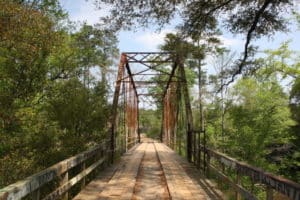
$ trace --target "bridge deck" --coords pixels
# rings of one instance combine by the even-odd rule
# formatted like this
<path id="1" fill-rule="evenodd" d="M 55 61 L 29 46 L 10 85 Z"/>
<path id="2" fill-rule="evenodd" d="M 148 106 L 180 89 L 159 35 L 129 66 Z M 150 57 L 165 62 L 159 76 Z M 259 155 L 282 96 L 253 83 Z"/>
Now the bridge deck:
<path id="1" fill-rule="evenodd" d="M 201 177 L 194 167 L 179 156 L 164 144 L 155 142 L 143 142 L 130 151 L 126 153 L 118 164 L 103 172 L 73 199 L 78 200 L 114 199 L 131 199 L 135 200 L 140 199 L 194 199 L 200 200 L 205 199 L 222 199 L 222 194 L 212 186 L 210 182 Z"/>

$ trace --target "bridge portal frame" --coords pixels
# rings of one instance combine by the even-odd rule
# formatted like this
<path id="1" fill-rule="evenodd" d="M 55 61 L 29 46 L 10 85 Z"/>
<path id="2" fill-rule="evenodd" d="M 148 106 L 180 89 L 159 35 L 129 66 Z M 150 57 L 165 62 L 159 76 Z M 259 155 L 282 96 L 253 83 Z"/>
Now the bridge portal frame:
<path id="1" fill-rule="evenodd" d="M 163 143 L 164 136 L 168 130 L 175 127 L 169 127 L 169 116 L 170 107 L 166 106 L 167 102 L 164 100 L 168 98 L 170 87 L 174 82 L 180 82 L 180 86 L 182 87 L 182 92 L 184 96 L 185 107 L 187 123 L 187 132 L 186 136 L 187 146 L 187 152 L 186 152 L 188 161 L 192 162 L 193 152 L 193 133 L 194 135 L 193 119 L 187 83 L 184 66 L 184 60 L 182 56 L 174 52 L 122 52 L 118 67 L 118 71 L 112 107 L 112 116 L 110 138 L 111 161 L 113 162 L 115 155 L 117 121 L 119 97 L 120 95 L 121 84 L 131 84 L 138 102 L 136 106 L 137 111 L 136 116 L 138 122 L 139 120 L 139 97 L 143 96 L 146 97 L 158 94 L 139 93 L 137 87 L 141 85 L 146 86 L 158 83 L 154 81 L 140 81 L 134 80 L 134 77 L 139 76 L 151 76 L 155 75 L 164 76 L 168 76 L 167 81 L 160 81 L 160 83 L 167 83 L 162 94 L 161 95 L 161 99 L 166 103 L 163 103 L 162 122 L 162 126 L 160 139 Z M 130 64 L 140 64 L 147 68 L 134 73 L 133 73 Z M 171 71 L 167 72 L 158 68 L 163 64 L 171 64 Z M 140 142 L 140 138 L 139 123 L 137 123 L 137 132 L 138 142 Z M 159 74 L 149 73 L 150 70 L 158 73 Z M 126 68 L 127 76 L 123 75 Z M 177 77 L 176 81 L 172 80 Z M 174 122 L 171 126 L 175 126 Z"/>

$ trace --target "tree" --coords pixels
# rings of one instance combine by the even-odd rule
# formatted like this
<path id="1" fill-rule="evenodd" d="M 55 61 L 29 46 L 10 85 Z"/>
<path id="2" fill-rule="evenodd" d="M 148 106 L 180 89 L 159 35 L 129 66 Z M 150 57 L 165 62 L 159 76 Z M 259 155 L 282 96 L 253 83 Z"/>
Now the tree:
<path id="1" fill-rule="evenodd" d="M 37 92 L 41 91 L 45 84 L 49 67 L 47 64 L 47 58 L 53 49 L 60 41 L 57 34 L 54 30 L 54 23 L 46 15 L 38 10 L 33 9 L 29 7 L 23 6 L 13 2 L 4 2 L 6 1 L 0 3 L 1 11 L 1 21 L 0 40 L 0 89 L 1 93 L 0 100 L 0 118 L 2 122 L 4 130 L 16 123 L 14 119 L 14 108 L 20 106 L 20 101 L 25 102 L 31 100 Z"/>
<path id="2" fill-rule="evenodd" d="M 287 41 L 282 43 L 278 48 L 273 50 L 269 49 L 270 50 L 265 50 L 265 53 L 268 57 L 259 59 L 259 60 L 262 64 L 261 71 L 260 69 L 260 74 L 264 74 L 265 77 L 272 76 L 275 74 L 279 75 L 282 79 L 291 79 L 293 80 L 297 78 L 300 74 L 300 63 L 299 58 L 295 51 L 290 50 L 289 48 L 290 40 Z"/>
<path id="3" fill-rule="evenodd" d="M 257 80 L 250 78 L 245 78 L 238 81 L 231 93 L 236 102 L 229 110 L 229 114 L 233 129 L 229 134 L 229 144 L 226 151 L 235 156 L 252 164 L 273 170 L 267 162 L 267 156 L 276 145 L 283 145 L 289 143 L 291 140 L 292 136 L 290 132 L 290 128 L 294 123 L 290 117 L 291 115 L 288 106 L 288 100 L 287 95 L 283 93 L 282 89 L 276 80 L 264 82 L 258 82 Z"/>
<path id="4" fill-rule="evenodd" d="M 296 11 L 294 11 L 293 14 L 297 23 L 298 27 L 300 27 L 300 13 Z"/>
<path id="5" fill-rule="evenodd" d="M 0 164 L 0 188 L 32 174 L 98 143 L 105 137 L 107 121 L 109 117 L 108 92 L 108 87 L 105 75 L 105 71 L 111 63 L 117 51 L 116 45 L 117 41 L 114 33 L 95 27 L 85 25 L 78 31 L 69 29 L 69 24 L 62 26 L 65 19 L 57 0 L 42 1 L 44 0 L 34 1 L 0 1 Z M 82 83 L 82 72 L 85 67 L 91 68 L 100 67 L 102 75 L 102 80 L 98 81 L 89 75 L 89 86 Z"/>
<path id="6" fill-rule="evenodd" d="M 291 156 L 287 159 L 284 167 L 282 167 L 282 173 L 291 178 L 297 182 L 299 182 L 300 180 L 300 175 L 297 169 L 299 169 L 300 165 L 300 137 L 299 133 L 300 129 L 300 81 L 299 77 L 297 77 L 292 87 L 292 89 L 290 93 L 290 108 L 292 115 L 292 119 L 296 121 L 296 124 L 292 127 L 294 138 L 293 143 L 295 147 L 294 151 L 293 151 Z"/>
<path id="7" fill-rule="evenodd" d="M 76 57 L 74 58 L 79 66 L 82 68 L 82 72 L 84 84 L 89 85 L 89 71 L 92 67 L 99 66 L 102 68 L 102 72 L 105 72 L 106 68 L 110 65 L 118 52 L 116 45 L 117 41 L 116 37 L 113 33 L 108 30 L 102 29 L 100 27 L 88 25 L 84 23 L 80 30 L 76 33 L 72 35 L 73 40 L 72 43 L 72 48 L 76 48 Z M 102 78 L 106 78 L 104 73 Z"/>
<path id="8" fill-rule="evenodd" d="M 219 143 L 215 146 L 222 147 L 225 143 L 226 134 L 224 133 L 229 130 L 226 126 L 227 120 L 227 112 L 232 102 L 228 94 L 228 89 L 220 87 L 230 78 L 230 74 L 227 69 L 229 68 L 234 59 L 235 53 L 230 52 L 230 50 L 223 48 L 225 49 L 219 49 L 215 56 L 215 61 L 213 65 L 216 75 L 210 75 L 209 79 L 209 83 L 213 86 L 210 91 L 211 95 L 210 99 L 211 99 L 210 103 L 208 106 L 208 133 L 212 138 L 216 138 L 213 143 Z"/>
<path id="9" fill-rule="evenodd" d="M 151 24 L 155 24 L 161 27 L 169 22 L 177 16 L 181 17 L 183 22 L 180 26 L 188 36 L 196 37 L 200 35 L 213 33 L 221 26 L 235 34 L 243 34 L 245 38 L 244 51 L 240 58 L 235 62 L 233 74 L 232 78 L 226 85 L 234 81 L 235 76 L 244 72 L 245 68 L 249 68 L 248 64 L 249 60 L 248 58 L 252 56 L 255 49 L 251 44 L 251 40 L 266 36 L 270 36 L 277 31 L 287 31 L 286 11 L 292 9 L 294 1 L 290 0 L 279 1 L 269 0 L 246 0 L 242 1 L 238 0 L 222 0 L 218 1 L 210 0 L 202 1 L 198 0 L 194 1 L 183 1 L 185 0 L 170 1 L 161 0 L 155 1 L 137 1 L 133 0 L 125 1 L 116 1 L 94 0 L 101 8 L 101 3 L 105 3 L 111 5 L 111 16 L 106 19 L 106 23 L 112 24 L 113 29 L 127 28 L 145 26 Z"/>

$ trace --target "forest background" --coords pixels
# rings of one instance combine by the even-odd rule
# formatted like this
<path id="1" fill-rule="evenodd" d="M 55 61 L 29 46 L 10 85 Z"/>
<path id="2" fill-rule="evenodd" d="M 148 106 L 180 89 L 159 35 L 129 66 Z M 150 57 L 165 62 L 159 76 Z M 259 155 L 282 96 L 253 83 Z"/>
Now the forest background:
<path id="1" fill-rule="evenodd" d="M 69 18 L 68 14 L 57 0 L 45 1 L 11 1 L 1 0 L 0 5 L 0 149 L 0 188 L 26 177 L 64 159 L 93 146 L 107 137 L 108 122 L 111 112 L 111 95 L 114 85 L 111 77 L 115 70 L 119 55 L 118 40 L 122 40 L 115 30 L 121 27 L 107 27 L 107 23 L 100 22 L 93 24 L 72 22 Z M 294 43 L 288 38 L 274 49 L 258 49 L 253 46 L 247 46 L 248 56 L 246 60 L 242 59 L 246 51 L 236 52 L 225 44 L 220 31 L 214 26 L 215 20 L 211 18 L 206 29 L 214 32 L 197 32 L 203 28 L 197 23 L 186 26 L 179 27 L 164 35 L 164 40 L 159 48 L 163 50 L 173 49 L 179 52 L 184 50 L 195 122 L 195 126 L 200 129 L 205 128 L 209 137 L 209 146 L 236 158 L 300 183 L 300 85 L 299 70 L 300 66 L 299 53 L 290 47 Z M 293 27 L 299 28 L 300 18 L 296 10 L 292 10 L 292 1 L 285 1 L 289 14 L 280 19 L 273 15 L 268 16 L 271 22 L 269 27 L 258 26 L 253 40 L 263 36 L 272 37 L 275 31 L 288 32 L 287 21 L 292 21 Z M 141 109 L 141 126 L 151 137 L 157 137 L 160 132 L 161 114 L 160 106 L 156 105 L 153 109 L 146 106 Z M 237 21 L 233 19 L 228 26 L 234 34 L 246 35 L 253 18 L 244 18 L 249 21 Z M 161 9 L 160 16 L 150 15 L 163 25 L 171 14 Z M 130 16 L 133 21 L 125 21 L 122 26 L 132 25 L 136 17 L 133 12 Z M 269 9 L 280 13 L 284 11 L 275 10 L 282 4 L 275 2 Z M 135 21 L 142 26 L 147 26 L 148 21 Z M 114 2 L 109 2 L 113 8 L 120 9 Z M 209 65 L 213 72 L 204 69 Z M 216 5 L 206 5 L 207 10 Z M 189 33 L 181 33 L 183 27 Z M 120 16 L 113 17 L 117 23 Z M 232 9 L 229 5 L 224 11 Z M 182 38 L 182 34 L 189 35 Z M 156 11 L 150 9 L 149 13 Z M 192 11 L 192 7 L 186 6 Z M 241 70 L 236 73 L 242 65 Z"/>

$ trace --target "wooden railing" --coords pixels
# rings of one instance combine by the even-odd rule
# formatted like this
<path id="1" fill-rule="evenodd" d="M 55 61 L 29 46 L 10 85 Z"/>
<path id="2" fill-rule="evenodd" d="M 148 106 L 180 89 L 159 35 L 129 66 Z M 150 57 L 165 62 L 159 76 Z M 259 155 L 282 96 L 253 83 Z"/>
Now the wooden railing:
<path id="1" fill-rule="evenodd" d="M 91 149 L 72 157 L 62 161 L 42 171 L 14 184 L 8 186 L 0 190 L 0 200 L 13 200 L 22 199 L 23 197 L 27 197 L 34 200 L 42 199 L 45 200 L 64 199 L 68 199 L 68 193 L 71 188 L 77 183 L 81 183 L 81 187 L 85 186 L 87 177 L 107 161 L 107 157 L 108 153 L 107 146 L 104 140 L 103 143 L 98 145 Z M 53 190 L 49 192 L 49 185 L 47 188 L 47 185 L 52 183 Z M 44 190 L 48 193 L 45 194 Z"/>
<path id="2" fill-rule="evenodd" d="M 254 167 L 247 164 L 243 162 L 238 161 L 226 155 L 216 151 L 212 150 L 201 145 L 199 149 L 200 149 L 198 156 L 202 161 L 197 163 L 203 165 L 198 167 L 205 170 L 207 176 L 215 175 L 221 179 L 228 184 L 231 188 L 235 190 L 236 194 L 236 199 L 240 200 L 242 196 L 245 199 L 254 200 L 258 199 L 254 194 L 246 189 L 242 184 L 242 180 L 246 177 L 250 180 L 252 185 L 256 184 L 262 186 L 266 193 L 265 195 L 267 200 L 272 200 L 274 197 L 274 191 L 282 194 L 281 198 L 289 199 L 294 200 L 300 200 L 300 184 L 297 183 L 279 176 L 274 175 L 266 172 L 259 168 Z M 232 173 L 227 173 L 229 171 Z"/>
<path id="3" fill-rule="evenodd" d="M 256 200 L 259 198 L 254 195 L 253 188 L 249 191 L 243 185 L 243 180 L 247 179 L 251 186 L 257 185 L 265 191 L 266 200 L 274 200 L 274 193 L 280 193 L 280 197 L 278 197 L 278 194 L 276 199 L 284 200 L 288 199 L 295 200 L 300 200 L 300 184 L 279 176 L 266 172 L 263 170 L 232 158 L 222 153 L 212 150 L 208 148 L 202 144 L 199 145 L 198 140 L 193 152 L 193 157 L 192 161 L 198 169 L 202 170 L 208 178 L 217 177 L 222 180 L 222 183 L 225 183 L 230 186 L 230 188 L 234 190 L 236 194 L 235 195 L 237 200 L 243 199 L 252 200 Z M 170 140 L 168 146 L 173 149 L 177 149 L 177 143 L 172 143 L 174 142 Z M 205 145 L 205 140 L 203 137 L 202 141 Z"/>

